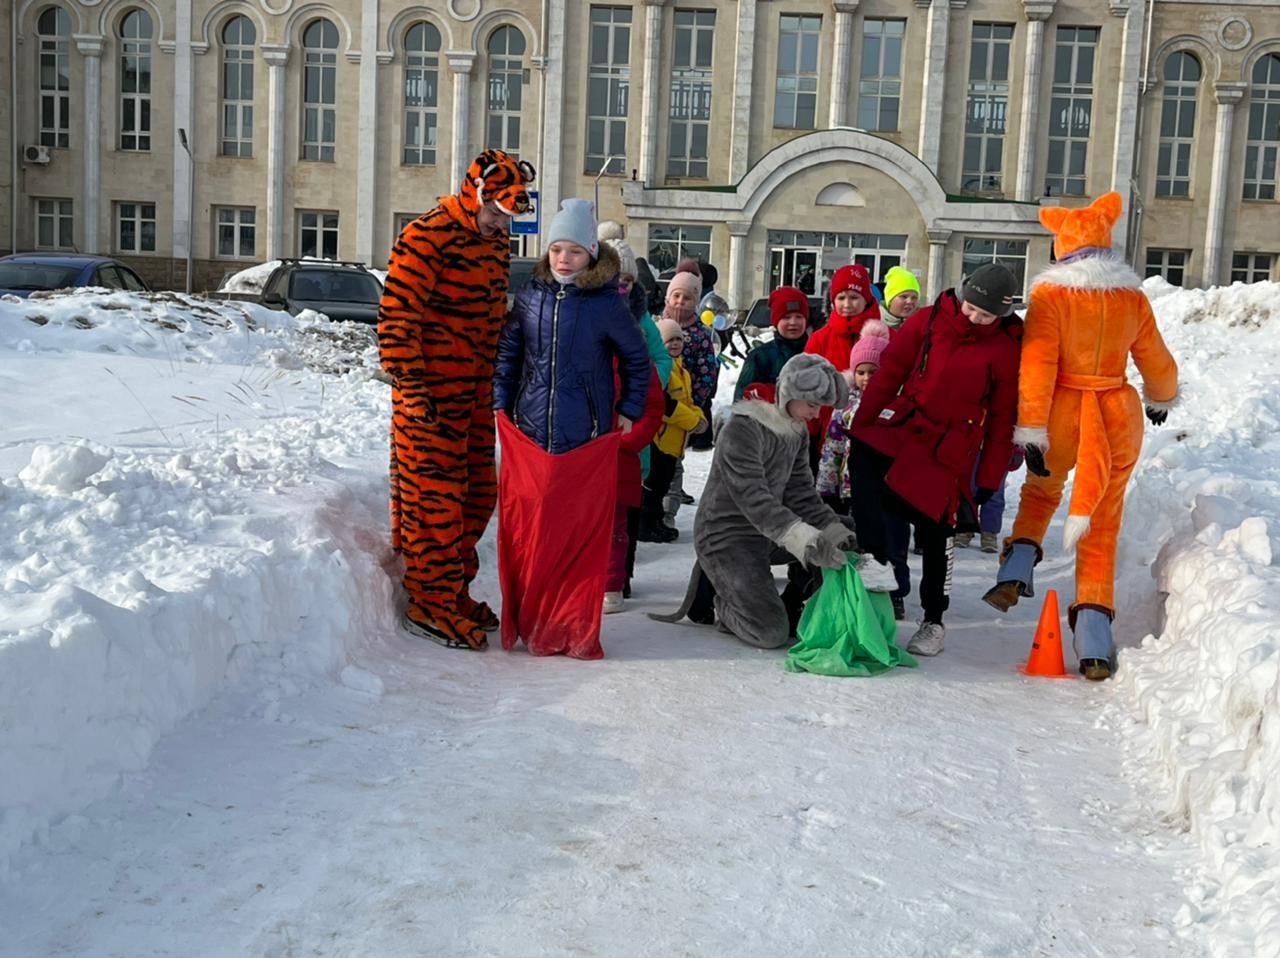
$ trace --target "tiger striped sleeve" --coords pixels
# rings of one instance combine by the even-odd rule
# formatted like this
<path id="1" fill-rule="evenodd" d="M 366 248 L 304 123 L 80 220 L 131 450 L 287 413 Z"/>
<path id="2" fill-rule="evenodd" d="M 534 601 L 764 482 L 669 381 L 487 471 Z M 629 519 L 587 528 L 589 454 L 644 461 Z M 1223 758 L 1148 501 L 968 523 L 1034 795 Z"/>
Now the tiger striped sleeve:
<path id="1" fill-rule="evenodd" d="M 445 262 L 449 231 L 431 228 L 427 221 L 430 217 L 422 217 L 405 227 L 392 250 L 378 316 L 378 335 L 382 368 L 397 381 L 425 378 L 427 371 L 427 358 L 423 353 L 422 328 L 427 321 L 428 304 L 432 298 L 440 271 Z"/>

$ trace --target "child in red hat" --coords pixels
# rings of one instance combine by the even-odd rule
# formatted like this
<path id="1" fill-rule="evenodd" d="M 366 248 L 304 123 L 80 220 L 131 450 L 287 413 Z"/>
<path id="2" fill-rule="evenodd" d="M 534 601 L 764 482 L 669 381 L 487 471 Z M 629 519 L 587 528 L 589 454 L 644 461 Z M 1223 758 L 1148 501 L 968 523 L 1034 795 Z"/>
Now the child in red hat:
<path id="1" fill-rule="evenodd" d="M 743 399 L 749 388 L 755 387 L 747 397 L 772 399 L 771 391 L 783 366 L 792 357 L 804 351 L 809 338 L 810 309 L 807 296 L 795 286 L 783 286 L 774 290 L 769 297 L 770 319 L 775 332 L 773 339 L 752 349 L 744 361 L 735 390 L 735 402 Z"/>

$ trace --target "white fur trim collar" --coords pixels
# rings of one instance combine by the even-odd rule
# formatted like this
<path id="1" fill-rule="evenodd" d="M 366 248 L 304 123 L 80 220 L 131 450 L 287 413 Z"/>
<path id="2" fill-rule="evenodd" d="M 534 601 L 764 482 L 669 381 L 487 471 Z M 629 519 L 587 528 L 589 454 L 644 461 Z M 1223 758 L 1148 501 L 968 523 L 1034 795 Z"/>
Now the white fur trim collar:
<path id="1" fill-rule="evenodd" d="M 1142 281 L 1127 263 L 1112 254 L 1103 254 L 1087 257 L 1071 262 L 1053 264 L 1042 271 L 1033 281 L 1032 288 L 1042 284 L 1053 285 L 1070 289 L 1108 290 L 1127 289 L 1141 289 Z"/>
<path id="2" fill-rule="evenodd" d="M 790 436 L 808 431 L 804 425 L 793 420 L 779 409 L 776 404 L 762 400 L 741 400 L 732 407 L 734 415 L 743 415 L 754 419 L 766 428 L 782 437 Z"/>

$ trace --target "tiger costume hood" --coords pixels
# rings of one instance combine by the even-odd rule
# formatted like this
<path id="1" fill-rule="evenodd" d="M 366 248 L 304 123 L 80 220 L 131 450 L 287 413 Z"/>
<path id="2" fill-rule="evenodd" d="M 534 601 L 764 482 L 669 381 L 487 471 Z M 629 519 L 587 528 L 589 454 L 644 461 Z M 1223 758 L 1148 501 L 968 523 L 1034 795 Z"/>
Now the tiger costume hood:
<path id="1" fill-rule="evenodd" d="M 530 162 L 518 160 L 502 150 L 490 149 L 477 156 L 471 164 L 457 194 L 442 198 L 441 203 L 455 218 L 473 231 L 477 231 L 476 214 L 486 201 L 492 201 L 506 214 L 513 217 L 530 212 L 533 206 L 528 187 L 536 179 L 536 173 Z"/>

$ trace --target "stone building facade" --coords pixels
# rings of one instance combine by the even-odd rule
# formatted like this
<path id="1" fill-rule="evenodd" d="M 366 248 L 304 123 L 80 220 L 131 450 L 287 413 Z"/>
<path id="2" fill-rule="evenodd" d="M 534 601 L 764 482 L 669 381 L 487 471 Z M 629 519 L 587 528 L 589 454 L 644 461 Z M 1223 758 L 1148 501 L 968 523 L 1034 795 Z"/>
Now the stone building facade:
<path id="1" fill-rule="evenodd" d="M 731 304 L 743 307 L 781 281 L 821 284 L 843 262 L 862 261 L 878 276 L 897 262 L 918 272 L 930 296 L 981 261 L 1000 260 L 1028 277 L 1050 258 L 1049 240 L 1035 218 L 1039 203 L 1074 204 L 1113 188 L 1128 198 L 1116 241 L 1137 268 L 1189 286 L 1280 277 L 1277 155 L 1280 150 L 1280 4 L 1263 0 L 649 0 L 637 4 L 559 0 L 442 0 L 420 5 L 389 0 L 17 0 L 0 70 L 11 90 L 0 102 L 7 156 L 0 165 L 0 247 L 92 250 L 120 256 L 158 285 L 182 287 L 190 254 L 199 290 L 252 261 L 314 253 L 382 265 L 399 226 L 455 187 L 470 157 L 487 145 L 503 146 L 536 164 L 544 219 L 564 196 L 598 196 L 602 217 L 625 221 L 634 246 L 661 271 L 690 252 L 716 263 Z M 513 240 L 518 253 L 537 254 L 537 234 Z"/>

